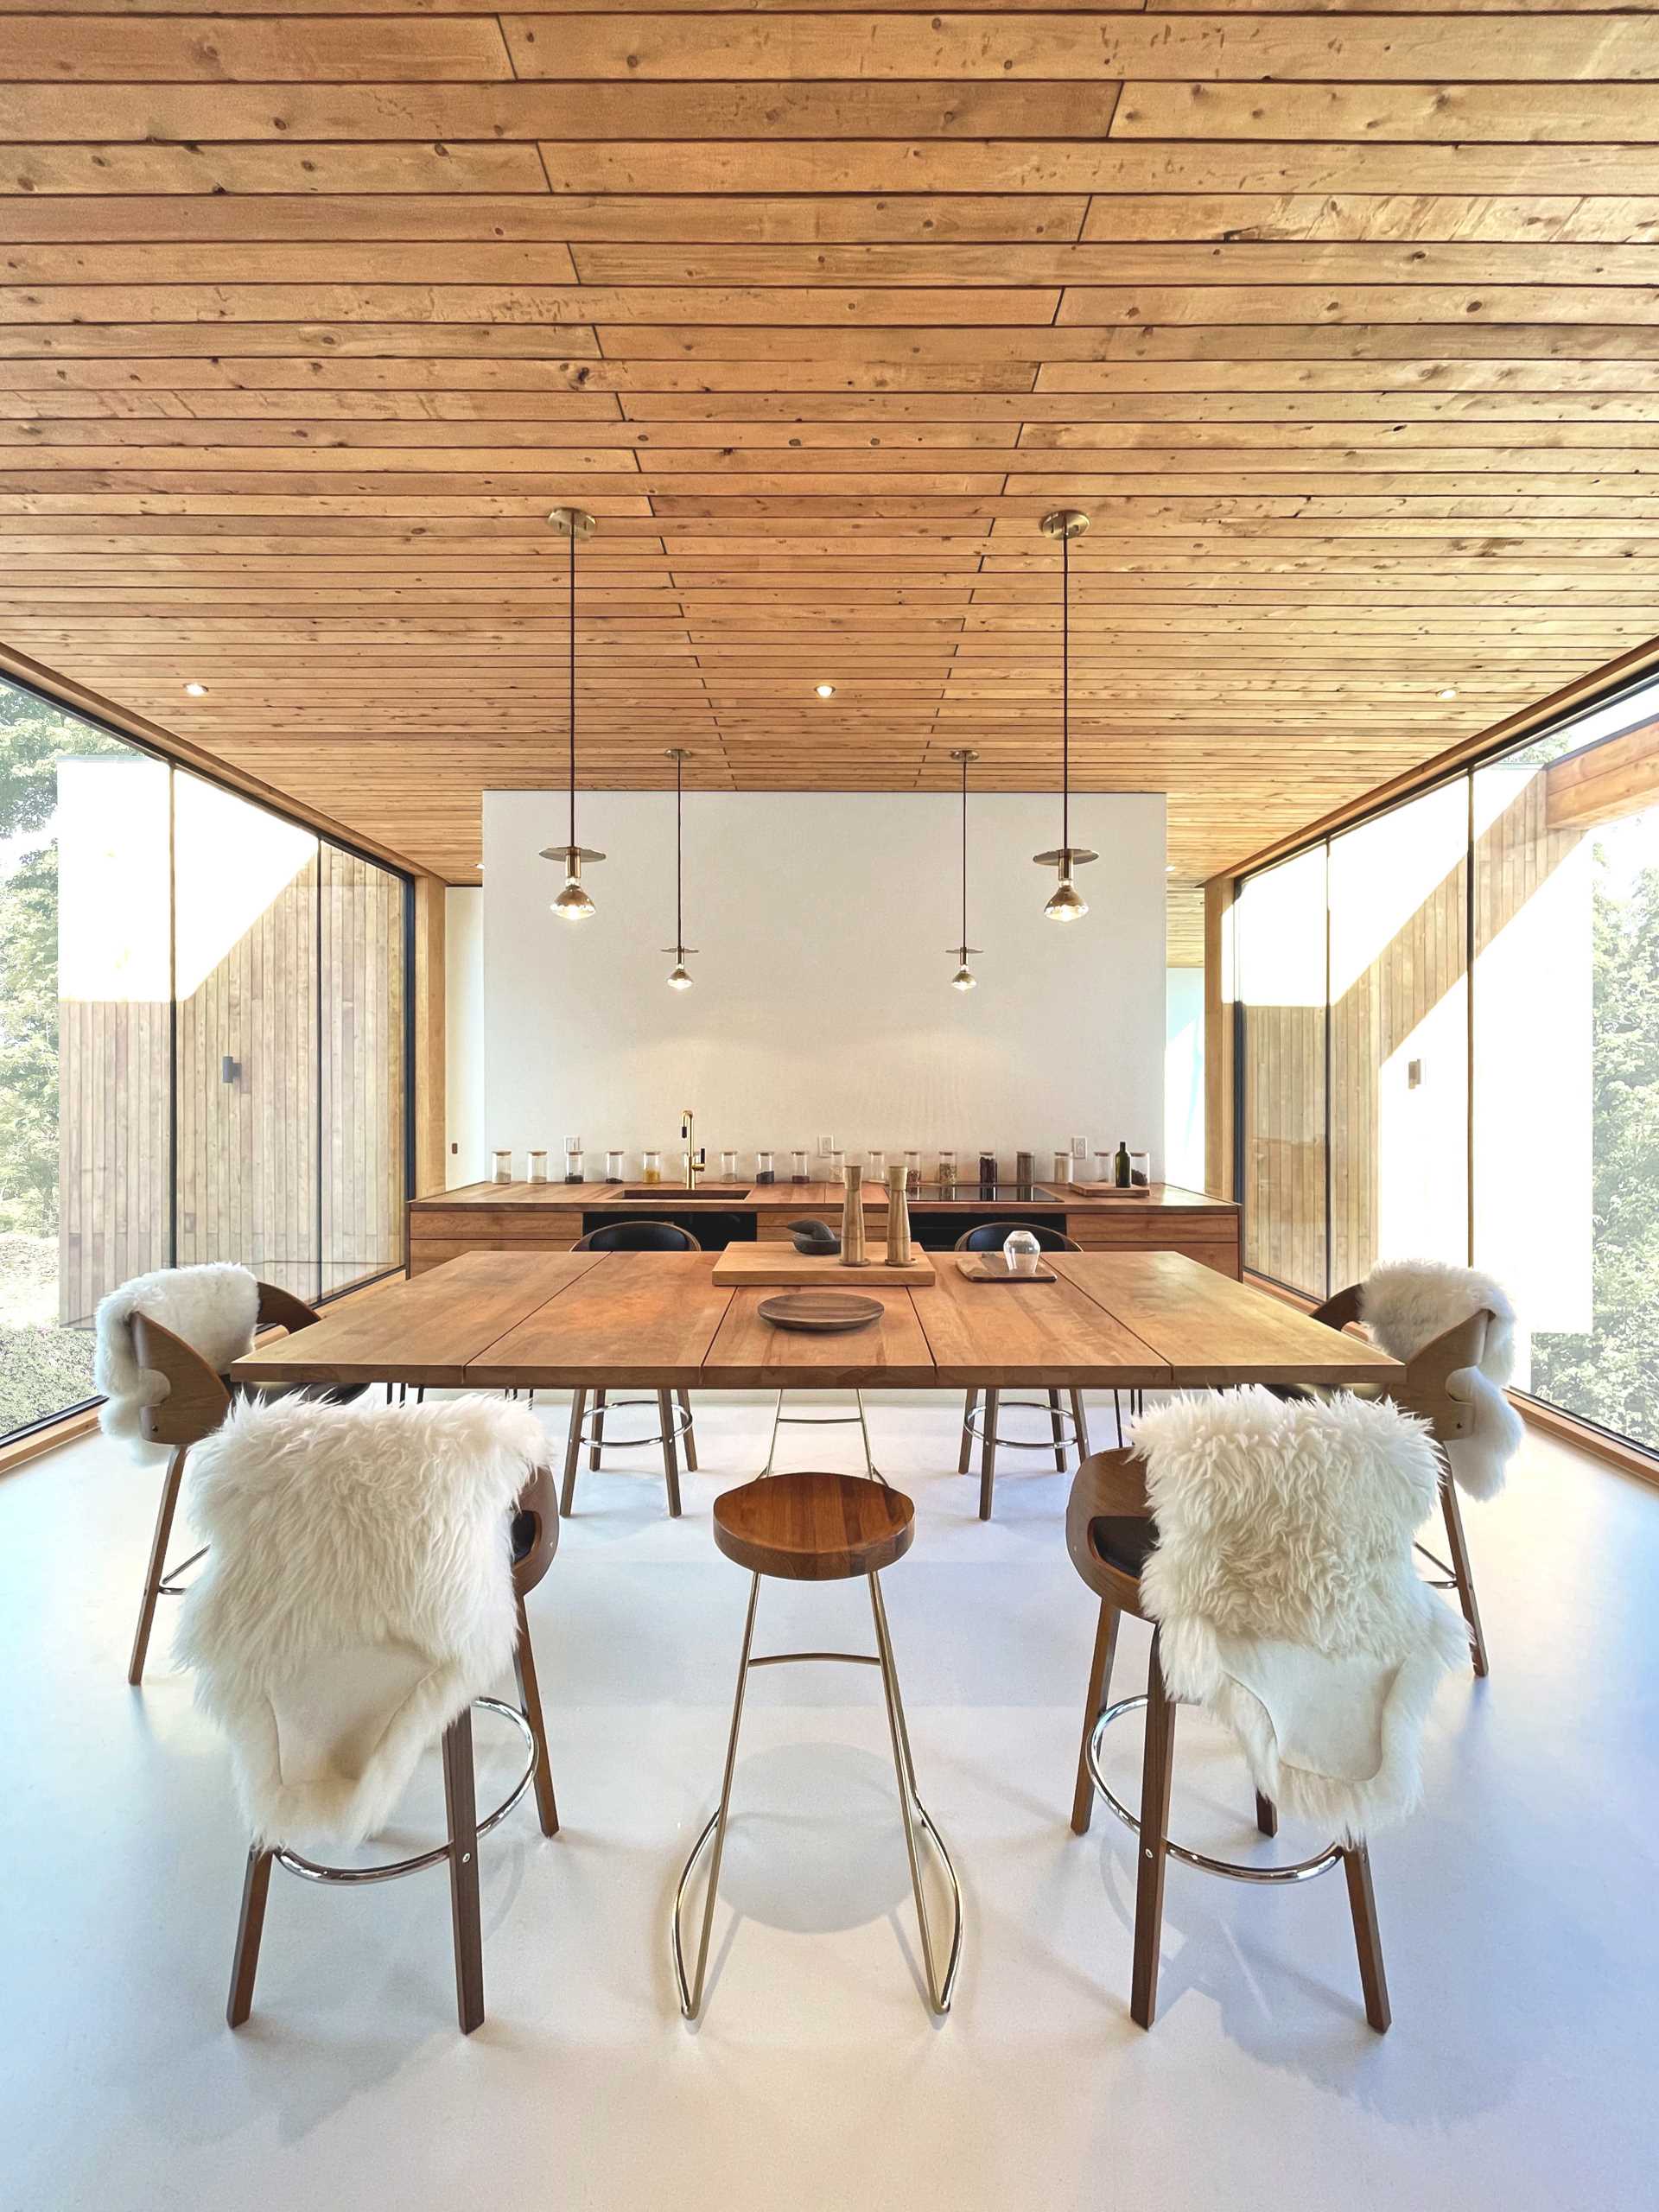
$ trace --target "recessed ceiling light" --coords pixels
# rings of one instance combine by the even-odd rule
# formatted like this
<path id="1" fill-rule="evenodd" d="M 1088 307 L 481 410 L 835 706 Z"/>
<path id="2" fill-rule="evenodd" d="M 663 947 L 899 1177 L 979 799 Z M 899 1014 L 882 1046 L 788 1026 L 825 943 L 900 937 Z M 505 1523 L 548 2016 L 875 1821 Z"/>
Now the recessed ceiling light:
<path id="1" fill-rule="evenodd" d="M 1166 873 L 1175 873 L 1175 864 L 1172 863 L 1167 863 L 1166 868 Z"/>
<path id="2" fill-rule="evenodd" d="M 194 680 L 185 683 L 183 689 L 188 696 L 197 697 L 206 696 L 207 688 L 205 684 Z"/>
<path id="3" fill-rule="evenodd" d="M 836 688 L 832 683 L 820 683 L 815 686 L 817 696 L 822 699 L 831 698 L 835 694 Z"/>
<path id="4" fill-rule="evenodd" d="M 1438 696 L 1442 700 L 1453 700 L 1459 696 L 1456 688 L 1448 686 L 1439 690 Z"/>

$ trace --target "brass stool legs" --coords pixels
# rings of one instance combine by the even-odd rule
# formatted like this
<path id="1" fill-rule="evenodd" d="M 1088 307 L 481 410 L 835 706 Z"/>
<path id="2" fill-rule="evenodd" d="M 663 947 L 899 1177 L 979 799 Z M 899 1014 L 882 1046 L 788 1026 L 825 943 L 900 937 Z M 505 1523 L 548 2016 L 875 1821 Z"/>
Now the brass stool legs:
<path id="1" fill-rule="evenodd" d="M 718 1808 L 701 1831 L 684 1865 L 676 1892 L 671 1929 L 671 1954 L 683 2017 L 696 2021 L 702 2012 L 709 1943 L 726 1835 L 747 1675 L 753 1668 L 804 1662 L 836 1662 L 877 1667 L 880 1673 L 929 2004 L 938 2016 L 949 2013 L 960 1961 L 963 1923 L 962 1895 L 948 1850 L 919 1797 L 879 1574 L 868 1575 L 876 1647 L 874 1654 L 834 1651 L 788 1652 L 754 1656 L 752 1649 L 761 1577 L 753 1574 Z M 938 1970 L 922 1878 L 918 1826 L 938 1853 L 950 1888 L 954 1915 L 943 1976 Z M 683 1936 L 683 1903 L 699 1860 L 713 1840 L 694 1972 L 688 1979 Z"/>

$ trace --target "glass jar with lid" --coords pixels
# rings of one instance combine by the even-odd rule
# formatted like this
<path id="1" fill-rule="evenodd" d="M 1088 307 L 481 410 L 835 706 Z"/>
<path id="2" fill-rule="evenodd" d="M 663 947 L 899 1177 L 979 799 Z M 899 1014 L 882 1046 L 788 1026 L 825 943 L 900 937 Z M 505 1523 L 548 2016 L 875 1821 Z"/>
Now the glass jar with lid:
<path id="1" fill-rule="evenodd" d="M 906 1148 L 904 1154 L 906 1196 L 913 1198 L 920 1193 L 920 1153 L 918 1148 Z"/>
<path id="2" fill-rule="evenodd" d="M 1058 1184 L 1065 1184 L 1071 1179 L 1072 1168 L 1071 1156 L 1069 1150 L 1057 1149 L 1053 1153 L 1052 1180 Z"/>
<path id="3" fill-rule="evenodd" d="M 1093 1155 L 1095 1165 L 1095 1180 L 1098 1183 L 1109 1185 L 1114 1181 L 1113 1154 L 1109 1147 L 1096 1148 Z"/>
<path id="4" fill-rule="evenodd" d="M 757 1151 L 755 1180 L 757 1185 L 772 1185 L 776 1182 L 775 1155 L 772 1149 L 763 1148 Z"/>
<path id="5" fill-rule="evenodd" d="M 954 1148 L 942 1148 L 938 1154 L 938 1179 L 942 1189 L 950 1190 L 955 1188 L 957 1179 L 957 1154 Z"/>
<path id="6" fill-rule="evenodd" d="M 498 1149 L 493 1153 L 493 1181 L 498 1184 L 512 1183 L 512 1156 L 510 1150 Z"/>
<path id="7" fill-rule="evenodd" d="M 584 1179 L 583 1161 L 584 1156 L 581 1137 L 568 1135 L 565 1141 L 565 1165 L 564 1181 L 568 1184 L 581 1184 Z"/>
<path id="8" fill-rule="evenodd" d="M 642 1154 L 642 1168 L 641 1181 L 643 1185 L 659 1185 L 662 1180 L 662 1155 L 659 1148 L 646 1148 Z"/>
<path id="9" fill-rule="evenodd" d="M 870 1182 L 885 1187 L 887 1177 L 887 1156 L 884 1147 L 871 1147 L 868 1153 L 866 1170 L 867 1178 Z"/>
<path id="10" fill-rule="evenodd" d="M 736 1180 L 738 1155 L 734 1149 L 723 1149 L 721 1154 L 721 1177 L 723 1181 L 730 1182 Z"/>
<path id="11" fill-rule="evenodd" d="M 621 1148 L 607 1148 L 606 1158 L 606 1176 L 608 1182 L 621 1182 L 625 1176 L 625 1154 Z"/>
<path id="12" fill-rule="evenodd" d="M 531 1149 L 527 1155 L 527 1179 L 533 1184 L 545 1184 L 548 1179 L 547 1156 L 545 1149 Z"/>
<path id="13" fill-rule="evenodd" d="M 794 1148 L 791 1152 L 791 1181 L 798 1184 L 804 1184 L 810 1180 L 809 1169 L 809 1154 L 806 1148 Z"/>
<path id="14" fill-rule="evenodd" d="M 1129 1155 L 1130 1164 L 1130 1183 L 1132 1187 L 1150 1187 L 1150 1165 L 1149 1154 L 1146 1151 L 1131 1148 Z"/>

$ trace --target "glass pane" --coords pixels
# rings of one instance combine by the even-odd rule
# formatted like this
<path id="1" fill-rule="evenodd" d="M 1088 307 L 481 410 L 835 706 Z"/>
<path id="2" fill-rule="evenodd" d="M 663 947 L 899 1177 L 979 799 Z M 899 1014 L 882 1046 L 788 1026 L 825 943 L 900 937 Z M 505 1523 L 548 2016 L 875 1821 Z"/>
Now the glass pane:
<path id="1" fill-rule="evenodd" d="M 1330 846 L 1332 1167 L 1332 1281 L 1334 1288 L 1361 1281 L 1380 1259 L 1433 1258 L 1465 1265 L 1468 1255 L 1466 932 L 1468 786 L 1461 778 L 1333 838 Z"/>
<path id="2" fill-rule="evenodd" d="M 309 1300 L 318 1295 L 321 1254 L 317 1135 L 319 1106 L 318 846 L 315 837 L 217 787 L 180 772 L 175 785 L 179 1263 L 237 1260 L 264 1280 Z"/>
<path id="3" fill-rule="evenodd" d="M 1527 1332 L 1517 1382 L 1543 1398 L 1652 1447 L 1659 1447 L 1659 685 L 1651 685 L 1476 773 L 1475 1255 L 1509 1290 Z"/>
<path id="4" fill-rule="evenodd" d="M 16 687 L 0 682 L 0 1434 L 57 1412 L 92 1395 L 92 1318 L 99 1298 L 128 1277 L 168 1263 L 168 769 Z"/>
<path id="5" fill-rule="evenodd" d="M 321 1056 L 322 1287 L 325 1294 L 402 1264 L 404 1231 L 404 882 L 378 867 L 325 844 L 321 851 L 322 1052 Z"/>
<path id="6" fill-rule="evenodd" d="M 1248 1267 L 1317 1297 L 1326 1295 L 1325 1173 L 1326 854 L 1321 846 L 1246 880 L 1236 903 L 1236 990 L 1243 1007 L 1243 1140 L 1244 1262 Z"/>

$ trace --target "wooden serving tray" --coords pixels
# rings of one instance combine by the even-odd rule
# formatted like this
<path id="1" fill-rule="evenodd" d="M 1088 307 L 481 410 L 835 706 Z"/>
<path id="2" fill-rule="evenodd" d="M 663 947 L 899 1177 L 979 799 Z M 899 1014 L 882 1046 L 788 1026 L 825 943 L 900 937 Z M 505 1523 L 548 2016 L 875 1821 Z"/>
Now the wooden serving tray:
<path id="1" fill-rule="evenodd" d="M 803 1287 L 852 1291 L 868 1287 L 925 1286 L 934 1281 L 934 1268 L 930 1256 L 913 1245 L 912 1260 L 902 1266 L 887 1264 L 885 1243 L 876 1239 L 867 1245 L 869 1264 L 858 1268 L 843 1267 L 839 1255 L 804 1255 L 785 1243 L 764 1241 L 729 1244 L 716 1258 L 712 1278 L 716 1285 L 743 1287 Z"/>
<path id="2" fill-rule="evenodd" d="M 1002 1254 L 975 1254 L 959 1256 L 957 1262 L 959 1272 L 968 1281 L 1012 1284 L 1052 1281 L 1058 1280 L 1056 1274 L 1039 1258 L 1035 1269 L 1019 1274 L 1013 1273 Z"/>

